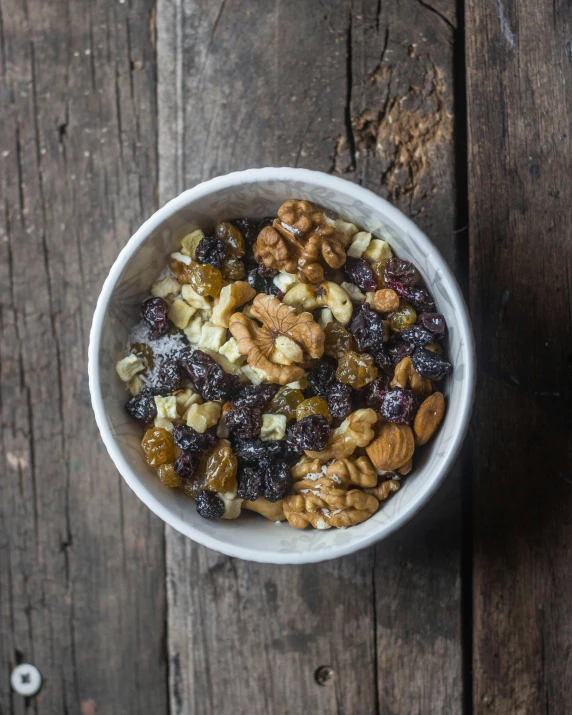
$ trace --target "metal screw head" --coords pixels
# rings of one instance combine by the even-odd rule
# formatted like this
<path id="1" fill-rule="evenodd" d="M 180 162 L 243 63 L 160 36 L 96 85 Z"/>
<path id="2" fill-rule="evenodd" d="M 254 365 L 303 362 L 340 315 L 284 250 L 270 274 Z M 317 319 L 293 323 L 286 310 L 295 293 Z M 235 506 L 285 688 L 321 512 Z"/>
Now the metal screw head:
<path id="1" fill-rule="evenodd" d="M 332 685 L 335 678 L 335 671 L 329 666 L 320 666 L 315 672 L 314 677 L 317 684 L 321 686 Z"/>
<path id="2" fill-rule="evenodd" d="M 42 677 L 39 671 L 34 665 L 23 663 L 14 668 L 11 674 L 10 682 L 13 690 L 19 694 L 26 697 L 30 697 L 36 694 L 40 690 L 42 683 Z"/>

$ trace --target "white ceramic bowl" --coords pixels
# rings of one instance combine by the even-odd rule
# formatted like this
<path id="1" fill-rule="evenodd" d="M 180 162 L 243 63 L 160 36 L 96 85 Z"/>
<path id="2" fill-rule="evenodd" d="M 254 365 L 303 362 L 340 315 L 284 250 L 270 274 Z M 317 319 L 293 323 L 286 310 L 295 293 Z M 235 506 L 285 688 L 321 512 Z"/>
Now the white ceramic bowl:
<path id="1" fill-rule="evenodd" d="M 440 485 L 460 449 L 469 422 L 474 390 L 475 357 L 470 321 L 459 287 L 445 261 L 425 235 L 397 209 L 373 193 L 343 179 L 305 169 L 267 168 L 242 171 L 213 179 L 181 194 L 153 215 L 128 242 L 113 265 L 97 303 L 90 336 L 89 357 L 89 380 L 93 407 L 99 430 L 110 456 L 129 486 L 156 515 L 186 536 L 219 552 L 253 561 L 285 564 L 315 562 L 348 554 L 383 539 L 412 517 L 428 500 Z M 455 368 L 445 382 L 447 409 L 444 423 L 400 491 L 381 506 L 378 512 L 366 522 L 345 530 L 295 530 L 286 523 L 276 524 L 248 512 L 235 521 L 208 521 L 198 516 L 191 500 L 176 491 L 165 488 L 145 462 L 140 446 L 141 430 L 125 413 L 126 392 L 115 371 L 115 360 L 122 356 L 129 330 L 137 320 L 141 302 L 183 234 L 196 227 L 207 227 L 220 218 L 273 215 L 284 200 L 292 198 L 306 199 L 336 212 L 343 218 L 388 241 L 399 256 L 410 260 L 418 267 L 448 325 L 449 358 Z"/>

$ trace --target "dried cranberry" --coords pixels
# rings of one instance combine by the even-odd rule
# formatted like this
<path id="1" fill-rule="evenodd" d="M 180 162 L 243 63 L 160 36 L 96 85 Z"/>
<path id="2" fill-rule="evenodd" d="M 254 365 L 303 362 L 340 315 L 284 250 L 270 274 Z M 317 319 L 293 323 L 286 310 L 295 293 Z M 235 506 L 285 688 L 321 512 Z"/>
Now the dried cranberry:
<path id="1" fill-rule="evenodd" d="M 195 250 L 195 257 L 197 262 L 201 264 L 208 264 L 221 269 L 226 256 L 226 246 L 223 240 L 210 236 L 204 236 L 199 242 Z"/>
<path id="2" fill-rule="evenodd" d="M 257 408 L 264 411 L 280 387 L 275 384 L 268 384 L 254 385 L 250 384 L 248 385 L 240 386 L 236 392 L 233 401 L 235 405 L 242 405 Z"/>
<path id="3" fill-rule="evenodd" d="M 326 397 L 331 415 L 336 418 L 345 419 L 353 410 L 353 390 L 350 385 L 335 381 L 327 387 Z"/>
<path id="4" fill-rule="evenodd" d="M 386 345 L 394 365 L 401 361 L 405 357 L 412 355 L 415 347 L 402 339 L 400 335 L 393 335 Z"/>
<path id="5" fill-rule="evenodd" d="M 224 414 L 224 421 L 226 426 L 229 431 L 242 439 L 251 439 L 259 435 L 262 424 L 262 415 L 260 410 L 256 408 L 243 405 L 237 405 L 233 403 Z"/>
<path id="6" fill-rule="evenodd" d="M 405 286 L 398 282 L 386 280 L 387 286 L 393 289 L 399 296 L 401 298 L 412 305 L 418 310 L 424 310 L 434 308 L 435 304 L 433 299 L 425 289 L 415 286 Z"/>
<path id="7" fill-rule="evenodd" d="M 335 381 L 336 367 L 331 363 L 325 360 L 322 361 L 308 372 L 308 384 L 314 394 L 320 397 L 326 397 L 328 387 Z"/>
<path id="8" fill-rule="evenodd" d="M 356 285 L 363 291 L 369 292 L 377 290 L 377 282 L 370 264 L 365 259 L 357 258 L 347 257 L 346 262 L 343 267 L 343 270 L 347 281 Z"/>
<path id="9" fill-rule="evenodd" d="M 388 388 L 388 377 L 384 375 L 380 375 L 373 381 L 363 388 L 363 392 L 365 399 L 366 406 L 378 411 L 380 410 L 382 399 Z"/>
<path id="10" fill-rule="evenodd" d="M 452 364 L 439 355 L 424 348 L 417 348 L 412 355 L 412 360 L 414 368 L 422 377 L 433 380 L 439 380 L 451 371 Z"/>
<path id="11" fill-rule="evenodd" d="M 249 439 L 241 439 L 234 436 L 233 441 L 234 453 L 238 459 L 248 463 L 257 464 L 267 464 L 275 459 L 280 453 L 282 449 L 282 445 L 280 441 L 268 440 L 270 441 L 263 441 L 259 438 Z"/>
<path id="12" fill-rule="evenodd" d="M 316 414 L 304 418 L 298 422 L 291 425 L 288 429 L 286 441 L 287 441 L 287 446 L 292 452 L 301 453 L 305 450 L 319 451 L 325 448 L 328 442 L 330 434 L 330 426 L 326 418 L 321 415 Z"/>
<path id="13" fill-rule="evenodd" d="M 241 233 L 246 241 L 252 245 L 256 240 L 259 230 L 256 225 L 251 219 L 246 218 L 230 219 L 230 223 L 234 225 Z"/>
<path id="14" fill-rule="evenodd" d="M 264 470 L 246 466 L 239 470 L 237 477 L 238 481 L 238 485 L 237 496 L 248 501 L 253 501 L 262 495 L 264 488 Z"/>
<path id="15" fill-rule="evenodd" d="M 169 395 L 180 388 L 183 380 L 183 377 L 178 360 L 174 358 L 166 358 L 159 367 L 156 379 L 154 383 L 154 388 L 158 395 Z"/>
<path id="16" fill-rule="evenodd" d="M 362 303 L 354 313 L 354 315 L 348 327 L 356 340 L 359 351 L 369 351 L 381 345 L 383 341 L 385 330 L 383 320 L 381 315 L 372 309 L 368 303 Z"/>
<path id="17" fill-rule="evenodd" d="M 199 433 L 189 426 L 185 425 L 175 425 L 173 432 L 173 438 L 176 445 L 181 449 L 187 451 L 201 453 L 206 451 L 214 446 L 217 440 L 216 431 L 216 427 L 203 433 Z"/>
<path id="18" fill-rule="evenodd" d="M 195 476 L 197 469 L 197 461 L 194 455 L 190 452 L 182 451 L 176 460 L 173 466 L 175 472 L 182 480 L 187 482 L 192 481 Z"/>
<path id="19" fill-rule="evenodd" d="M 388 421 L 400 424 L 409 424 L 412 420 L 419 405 L 418 399 L 414 391 L 408 389 L 394 388 L 383 393 L 379 410 L 381 415 Z"/>
<path id="20" fill-rule="evenodd" d="M 224 502 L 214 493 L 206 491 L 198 491 L 195 497 L 196 509 L 201 517 L 209 519 L 217 519 L 223 516 L 225 509 Z"/>
<path id="21" fill-rule="evenodd" d="M 293 480 L 289 466 L 284 462 L 274 462 L 267 467 L 264 474 L 264 495 L 268 501 L 275 502 L 287 496 L 292 490 L 293 484 Z"/>
<path id="22" fill-rule="evenodd" d="M 204 400 L 226 400 L 238 383 L 237 377 L 227 373 L 207 354 L 199 350 L 194 350 L 187 348 L 180 352 L 179 363 Z"/>
<path id="23" fill-rule="evenodd" d="M 148 388 L 144 388 L 142 391 L 128 400 L 125 406 L 127 413 L 133 418 L 145 424 L 153 421 L 157 414 L 157 410 L 153 395 Z"/>
<path id="24" fill-rule="evenodd" d="M 403 339 L 416 347 L 423 347 L 433 342 L 434 338 L 432 333 L 419 325 L 413 325 L 413 326 L 402 331 L 401 336 L 402 334 Z"/>
<path id="25" fill-rule="evenodd" d="M 167 317 L 168 309 L 168 305 L 167 301 L 159 297 L 151 298 L 144 301 L 141 308 L 141 315 L 143 319 L 150 327 L 150 338 L 157 339 L 166 333 L 170 326 L 170 322 Z"/>
<path id="26" fill-rule="evenodd" d="M 281 290 L 274 284 L 272 277 L 264 278 L 259 275 L 257 267 L 248 271 L 247 278 L 248 283 L 255 289 L 257 293 L 264 293 L 270 295 L 277 295 Z"/>
<path id="27" fill-rule="evenodd" d="M 384 272 L 385 283 L 396 282 L 404 286 L 414 286 L 419 280 L 419 275 L 417 270 L 413 264 L 406 260 L 394 257 L 385 263 Z"/>
<path id="28" fill-rule="evenodd" d="M 278 273 L 277 269 L 267 267 L 262 261 L 258 265 L 258 274 L 263 278 L 271 278 L 275 277 Z"/>
<path id="29" fill-rule="evenodd" d="M 443 315 L 436 313 L 428 313 L 424 312 L 419 314 L 417 320 L 420 325 L 430 332 L 437 338 L 442 336 L 445 334 L 447 327 L 445 319 Z"/>

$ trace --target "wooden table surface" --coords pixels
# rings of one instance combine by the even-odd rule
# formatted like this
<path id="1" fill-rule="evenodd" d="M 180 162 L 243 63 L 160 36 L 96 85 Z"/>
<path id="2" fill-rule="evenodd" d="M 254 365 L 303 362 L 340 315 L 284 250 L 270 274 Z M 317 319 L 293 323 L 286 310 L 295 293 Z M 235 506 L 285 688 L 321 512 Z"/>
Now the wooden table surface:
<path id="1" fill-rule="evenodd" d="M 0 506 L 0 714 L 89 715 L 166 713 L 192 715 L 417 715 L 480 714 L 565 715 L 572 712 L 572 454 L 570 401 L 572 369 L 570 290 L 572 210 L 572 5 L 561 0 L 275 0 L 0 0 L 0 325 L 0 407 L 2 416 Z M 116 472 L 99 438 L 90 406 L 86 368 L 88 334 L 95 302 L 109 267 L 130 235 L 154 210 L 183 189 L 232 170 L 269 165 L 303 166 L 343 176 L 389 199 L 420 225 L 448 259 L 469 299 L 478 350 L 479 380 L 471 434 L 460 462 L 434 500 L 408 525 L 378 546 L 333 562 L 299 567 L 265 566 L 228 558 L 195 545 L 167 527 L 141 504 Z M 10 671 L 19 662 L 35 663 L 45 678 L 41 693 L 28 701 L 10 690 Z M 323 685 L 315 672 L 325 666 L 330 676 Z"/>

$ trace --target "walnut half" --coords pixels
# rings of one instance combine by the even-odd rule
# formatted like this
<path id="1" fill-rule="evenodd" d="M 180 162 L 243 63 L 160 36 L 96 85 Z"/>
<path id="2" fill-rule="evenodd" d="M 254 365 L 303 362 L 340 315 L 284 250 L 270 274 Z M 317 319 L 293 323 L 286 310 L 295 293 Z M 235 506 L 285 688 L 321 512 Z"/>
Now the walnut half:
<path id="1" fill-rule="evenodd" d="M 262 370 L 271 382 L 283 385 L 299 380 L 304 374 L 303 364 L 310 360 L 323 356 L 325 336 L 323 329 L 315 322 L 311 314 L 306 312 L 299 314 L 291 307 L 283 304 L 275 297 L 259 293 L 253 301 L 250 311 L 251 319 L 242 313 L 236 313 L 229 318 L 229 329 L 236 341 L 239 352 L 247 357 L 248 363 L 251 368 Z M 260 326 L 252 317 L 261 322 Z"/>

